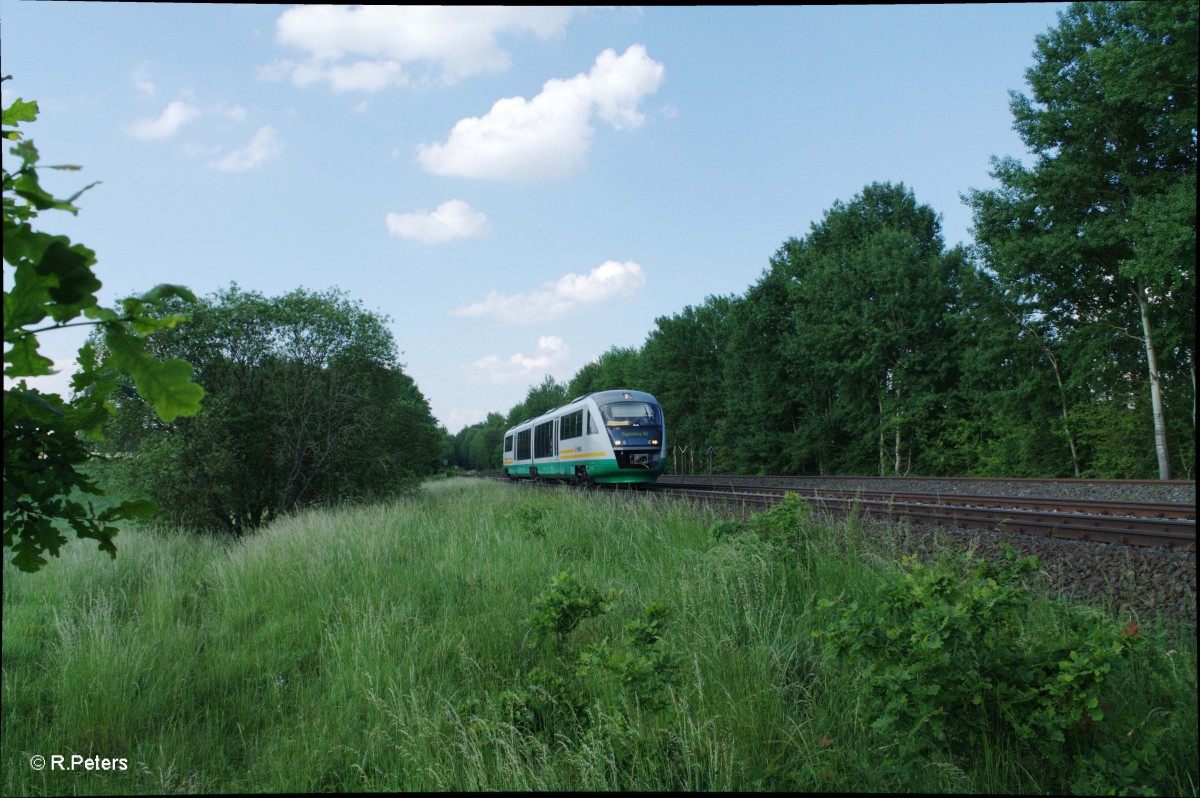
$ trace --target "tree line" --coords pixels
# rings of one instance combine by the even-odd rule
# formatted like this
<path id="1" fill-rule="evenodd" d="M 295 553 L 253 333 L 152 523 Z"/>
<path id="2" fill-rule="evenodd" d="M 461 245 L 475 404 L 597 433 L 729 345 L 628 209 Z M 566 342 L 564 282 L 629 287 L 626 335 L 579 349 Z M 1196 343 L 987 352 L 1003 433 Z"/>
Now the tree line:
<path id="1" fill-rule="evenodd" d="M 1014 128 L 1030 151 L 1029 165 L 1011 156 L 991 160 L 996 188 L 967 190 L 962 197 L 972 210 L 974 244 L 946 247 L 938 213 L 903 184 L 872 183 L 848 200 L 837 200 L 805 235 L 783 241 L 759 279 L 739 295 L 708 297 L 702 304 L 658 319 L 641 347 L 614 347 L 561 384 L 548 375 L 520 404 L 446 438 L 446 455 L 462 468 L 496 469 L 504 429 L 589 391 L 628 387 L 652 392 L 664 406 L 669 442 L 677 452 L 714 452 L 713 468 L 737 473 L 965 475 L 1042 477 L 1195 478 L 1195 318 L 1197 98 L 1197 6 L 1188 2 L 1074 3 L 1035 44 L 1034 63 L 1026 72 L 1030 94 L 1010 92 Z M 684 457 L 689 468 L 708 467 L 708 459 Z"/>

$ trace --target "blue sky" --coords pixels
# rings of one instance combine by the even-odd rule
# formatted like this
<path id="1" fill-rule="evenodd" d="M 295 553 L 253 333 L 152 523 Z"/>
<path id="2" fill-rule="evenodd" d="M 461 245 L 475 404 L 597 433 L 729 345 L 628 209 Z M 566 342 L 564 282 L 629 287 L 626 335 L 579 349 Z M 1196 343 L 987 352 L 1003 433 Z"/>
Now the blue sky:
<path id="1" fill-rule="evenodd" d="M 712 296 L 744 293 L 788 236 L 802 237 L 836 200 L 846 201 L 872 181 L 903 182 L 942 216 L 946 244 L 970 243 L 970 215 L 959 194 L 990 185 L 989 156 L 1026 155 L 1011 125 L 1008 90 L 1024 91 L 1036 35 L 1055 25 L 1066 4 L 592 8 L 417 8 L 23 2 L 0 0 L 5 106 L 17 97 L 38 101 L 42 115 L 27 130 L 46 162 L 80 164 L 83 173 L 46 173 L 44 184 L 63 195 L 100 180 L 79 202 L 81 214 L 45 213 L 39 225 L 96 249 L 104 305 L 162 282 L 180 283 L 203 295 L 234 282 L 272 297 L 297 288 L 339 288 L 389 318 L 405 366 L 450 432 L 512 407 L 548 373 L 562 382 L 611 346 L 640 346 L 656 320 Z M 83 335 L 65 331 L 42 334 L 42 350 L 63 369 L 39 387 L 62 390 Z"/>

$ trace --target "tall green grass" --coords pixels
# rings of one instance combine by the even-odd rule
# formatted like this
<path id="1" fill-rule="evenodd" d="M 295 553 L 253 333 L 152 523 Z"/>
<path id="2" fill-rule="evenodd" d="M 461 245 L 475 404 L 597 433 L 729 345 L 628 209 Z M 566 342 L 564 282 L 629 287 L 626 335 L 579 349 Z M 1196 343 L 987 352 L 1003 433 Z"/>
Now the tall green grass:
<path id="1" fill-rule="evenodd" d="M 642 497 L 538 490 L 459 479 L 430 483 L 417 498 L 373 506 L 314 511 L 287 518 L 238 543 L 176 531 L 128 529 L 119 536 L 115 562 L 77 540 L 37 575 L 4 568 L 2 726 L 3 795 L 512 789 L 517 790 L 619 789 L 1048 792 L 1057 787 L 1001 742 L 985 752 L 935 757 L 921 767 L 886 768 L 855 675 L 830 665 L 811 634 L 829 621 L 820 599 L 865 595 L 896 572 L 895 553 L 853 521 L 825 523 L 804 557 L 754 535 L 713 536 L 714 510 Z M 1158 754 L 1166 772 L 1155 786 L 1166 793 L 1197 794 L 1196 653 L 1193 645 L 1170 653 L 1174 674 L 1151 696 L 1124 695 L 1123 688 L 1144 685 L 1135 665 L 1111 676 L 1115 695 L 1153 713 L 1169 731 Z M 579 654 L 591 650 L 622 650 L 626 624 L 656 601 L 670 610 L 658 647 L 675 663 L 664 703 L 648 702 L 620 671 L 579 673 Z M 564 570 L 581 583 L 613 595 L 608 612 L 584 621 L 556 646 L 538 636 L 529 620 L 534 600 Z M 126 758 L 127 772 L 34 771 L 28 762 L 35 753 Z M 512 709 L 523 701 L 563 706 L 546 674 L 553 673 L 579 703 L 576 710 L 523 723 Z M 1037 623 L 1053 634 L 1057 605 L 1040 603 Z"/>

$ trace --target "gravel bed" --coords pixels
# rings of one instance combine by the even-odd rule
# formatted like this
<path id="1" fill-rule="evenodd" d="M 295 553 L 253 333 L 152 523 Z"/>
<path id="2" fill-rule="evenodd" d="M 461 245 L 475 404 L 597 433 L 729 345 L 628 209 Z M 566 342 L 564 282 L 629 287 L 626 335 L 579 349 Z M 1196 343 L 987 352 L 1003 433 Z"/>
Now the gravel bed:
<path id="1" fill-rule="evenodd" d="M 1081 480 L 987 480 L 885 477 L 841 478 L 767 477 L 715 475 L 711 476 L 664 476 L 659 479 L 660 483 L 707 483 L 748 487 L 774 487 L 821 488 L 852 491 L 857 490 L 1016 497 L 1078 499 L 1184 504 L 1194 507 L 1196 503 L 1195 482 L 1116 481 L 1108 482 Z"/>
<path id="2" fill-rule="evenodd" d="M 871 521 L 870 525 L 891 536 L 899 549 L 927 561 L 941 553 L 977 547 L 978 552 L 989 559 L 1000 554 L 999 542 L 1010 543 L 1020 556 L 1035 556 L 1039 564 L 1040 582 L 1047 595 L 1110 608 L 1122 619 L 1138 618 L 1142 624 L 1155 619 L 1171 622 L 1178 621 L 1194 636 L 1197 622 L 1196 553 L 1177 550 L 1049 538 L 984 530 L 954 530 L 917 525 Z"/>

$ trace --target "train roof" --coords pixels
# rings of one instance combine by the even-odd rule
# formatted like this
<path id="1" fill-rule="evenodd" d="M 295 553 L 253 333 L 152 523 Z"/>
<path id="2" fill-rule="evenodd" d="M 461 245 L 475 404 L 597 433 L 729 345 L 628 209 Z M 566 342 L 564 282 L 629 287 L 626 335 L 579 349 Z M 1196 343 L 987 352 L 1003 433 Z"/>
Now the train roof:
<path id="1" fill-rule="evenodd" d="M 622 399 L 630 399 L 658 404 L 657 400 L 650 393 L 629 389 L 616 389 L 607 391 L 591 392 L 582 395 L 565 404 L 549 410 L 538 416 L 523 421 L 505 431 L 506 436 L 518 429 L 542 420 L 554 417 L 557 414 L 589 398 L 599 403 L 614 401 Z"/>

